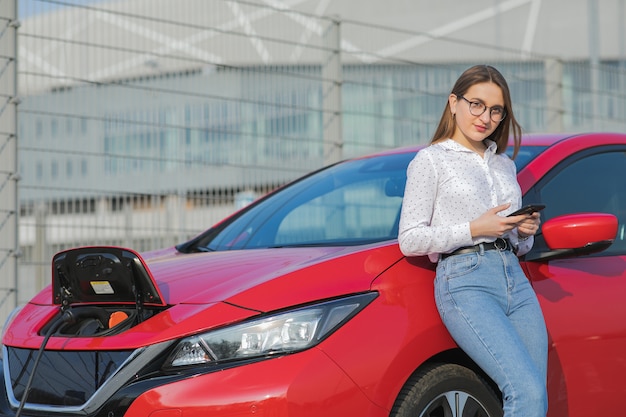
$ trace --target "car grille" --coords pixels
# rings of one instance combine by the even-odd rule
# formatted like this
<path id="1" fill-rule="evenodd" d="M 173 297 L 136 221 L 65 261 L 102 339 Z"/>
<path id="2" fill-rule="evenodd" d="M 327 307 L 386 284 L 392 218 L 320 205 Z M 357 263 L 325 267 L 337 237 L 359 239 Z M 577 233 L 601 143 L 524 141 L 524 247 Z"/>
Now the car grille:
<path id="1" fill-rule="evenodd" d="M 133 352 L 129 351 L 43 351 L 27 400 L 27 403 L 50 406 L 80 406 L 87 402 L 100 387 L 117 371 Z M 24 391 L 33 368 L 34 361 L 37 356 L 36 350 L 7 347 L 7 355 L 8 369 L 10 376 L 10 386 L 6 387 L 10 398 L 21 401 Z"/>

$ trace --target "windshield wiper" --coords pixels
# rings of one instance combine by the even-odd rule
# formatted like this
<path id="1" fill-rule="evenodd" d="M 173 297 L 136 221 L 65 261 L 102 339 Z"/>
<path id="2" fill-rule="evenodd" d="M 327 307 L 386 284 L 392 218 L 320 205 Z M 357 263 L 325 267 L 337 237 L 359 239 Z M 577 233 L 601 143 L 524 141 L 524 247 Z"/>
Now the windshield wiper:
<path id="1" fill-rule="evenodd" d="M 202 246 L 197 246 L 195 247 L 194 248 L 195 252 L 214 252 L 215 250 L 208 247 Z"/>

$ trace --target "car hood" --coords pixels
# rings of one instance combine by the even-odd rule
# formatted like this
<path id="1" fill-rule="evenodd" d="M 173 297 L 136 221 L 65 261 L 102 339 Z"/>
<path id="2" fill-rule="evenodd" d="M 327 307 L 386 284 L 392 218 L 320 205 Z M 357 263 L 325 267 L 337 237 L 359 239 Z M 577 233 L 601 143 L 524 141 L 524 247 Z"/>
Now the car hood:
<path id="1" fill-rule="evenodd" d="M 202 304 L 223 301 L 246 308 L 264 312 L 326 298 L 369 290 L 372 280 L 392 264 L 403 257 L 394 241 L 393 243 L 354 247 L 290 248 L 264 249 L 186 254 L 171 250 L 145 254 L 146 264 L 167 304 L 189 303 Z"/>
<path id="2" fill-rule="evenodd" d="M 263 312 L 326 298 L 369 290 L 371 282 L 384 270 L 403 257 L 396 242 L 385 243 L 354 247 L 282 248 L 211 252 L 184 254 L 173 248 L 146 253 L 141 256 L 132 250 L 121 248 L 78 248 L 53 259 L 53 283 L 31 301 L 36 304 L 59 304 L 60 283 L 59 265 L 70 266 L 75 271 L 79 269 L 77 259 L 89 259 L 89 274 L 70 272 L 65 275 L 80 277 L 73 279 L 73 303 L 134 302 L 130 294 L 133 280 L 138 280 L 149 296 L 144 302 L 171 306 L 179 304 L 202 304 L 225 302 L 256 311 Z M 133 261 L 135 274 L 124 275 L 118 285 L 126 289 L 115 296 L 105 292 L 99 296 L 91 288 L 85 292 L 85 286 L 103 285 L 104 279 L 92 270 L 93 257 L 103 258 L 108 263 L 112 257 L 103 253 L 118 254 L 119 258 Z"/>
<path id="3" fill-rule="evenodd" d="M 124 263 L 133 262 L 133 274 L 126 274 L 122 280 L 133 280 L 135 284 L 105 280 L 102 273 L 76 273 L 79 289 L 72 287 L 72 296 L 66 300 L 79 308 L 110 305 L 117 302 L 129 304 L 131 287 L 139 282 L 144 295 L 139 303 L 160 313 L 124 332 L 102 337 L 52 337 L 47 346 L 51 349 L 83 350 L 104 349 L 130 349 L 170 340 L 234 323 L 259 314 L 349 294 L 369 291 L 374 280 L 389 267 L 404 258 L 395 241 L 378 244 L 354 247 L 296 248 L 262 249 L 184 254 L 172 248 L 140 255 L 127 249 L 77 249 L 65 257 L 57 257 L 54 265 L 72 269 L 78 260 L 85 259 L 86 270 L 95 265 L 97 257 L 106 253 L 118 254 Z M 7 345 L 36 348 L 43 342 L 42 330 L 51 319 L 59 315 L 59 295 L 63 286 L 53 283 L 31 300 L 6 326 L 3 341 Z M 103 266 L 112 260 L 116 262 L 113 256 L 105 255 Z M 118 302 L 112 294 L 121 294 Z M 111 292 L 109 285 L 116 291 Z"/>

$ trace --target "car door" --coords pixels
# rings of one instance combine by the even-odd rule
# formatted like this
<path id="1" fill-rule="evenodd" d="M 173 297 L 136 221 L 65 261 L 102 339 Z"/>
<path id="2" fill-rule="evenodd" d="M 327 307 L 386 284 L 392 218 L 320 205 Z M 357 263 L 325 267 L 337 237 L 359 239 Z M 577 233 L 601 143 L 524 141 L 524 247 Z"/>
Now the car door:
<path id="1" fill-rule="evenodd" d="M 593 212 L 610 213 L 618 217 L 618 231 L 614 243 L 605 251 L 583 256 L 545 257 L 550 252 L 541 234 L 537 235 L 534 248 L 524 259 L 523 265 L 538 295 L 548 328 L 550 345 L 548 385 L 550 402 L 548 417 L 582 417 L 612 415 L 622 407 L 626 392 L 626 173 L 626 145 L 596 146 L 567 157 L 552 169 L 525 194 L 524 203 L 543 201 L 547 207 L 542 213 L 542 222 L 566 214 Z"/>

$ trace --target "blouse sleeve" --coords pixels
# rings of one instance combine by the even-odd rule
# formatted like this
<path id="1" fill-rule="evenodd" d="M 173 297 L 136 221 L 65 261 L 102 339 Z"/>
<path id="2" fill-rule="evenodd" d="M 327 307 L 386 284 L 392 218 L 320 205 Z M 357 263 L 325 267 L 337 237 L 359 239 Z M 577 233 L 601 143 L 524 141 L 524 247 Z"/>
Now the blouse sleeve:
<path id="1" fill-rule="evenodd" d="M 399 245 L 402 252 L 405 256 L 411 256 L 432 255 L 447 252 L 462 246 L 472 245 L 472 240 L 469 222 L 447 225 L 433 225 L 433 219 L 439 180 L 437 170 L 429 152 L 420 151 L 409 165 L 407 172 L 407 181 L 402 206 L 399 227 Z"/>
<path id="2" fill-rule="evenodd" d="M 509 239 L 514 248 L 516 248 L 516 252 L 517 256 L 521 256 L 529 252 L 532 247 L 534 243 L 534 237 L 532 235 L 525 239 L 519 239 L 517 232 L 513 233 L 510 233 L 508 236 Z"/>

